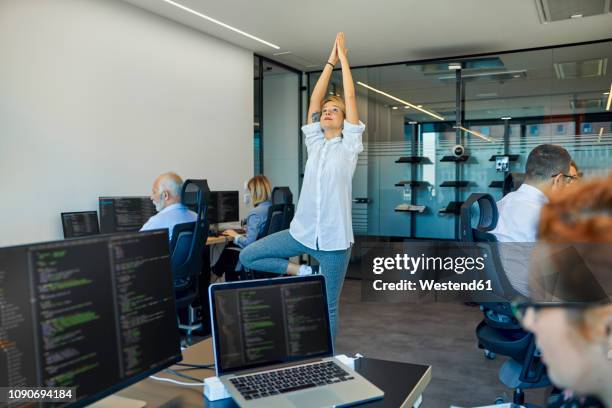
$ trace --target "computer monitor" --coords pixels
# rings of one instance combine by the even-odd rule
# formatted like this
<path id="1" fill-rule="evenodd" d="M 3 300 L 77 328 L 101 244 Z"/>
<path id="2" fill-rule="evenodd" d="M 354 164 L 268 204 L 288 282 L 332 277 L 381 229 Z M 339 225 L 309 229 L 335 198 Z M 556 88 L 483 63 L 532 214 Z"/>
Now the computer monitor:
<path id="1" fill-rule="evenodd" d="M 214 224 L 239 221 L 239 191 L 211 191 L 207 196 L 207 218 L 210 224 Z"/>
<path id="2" fill-rule="evenodd" d="M 111 394 L 181 360 L 180 340 L 177 322 L 167 235 L 165 229 L 148 232 L 97 236 L 0 249 L 0 302 L 3 306 L 3 323 L 2 332 L 2 352 L 0 356 L 0 387 L 75 387 L 76 406 L 83 406 Z"/>
<path id="3" fill-rule="evenodd" d="M 97 212 L 95 211 L 83 211 L 81 212 L 65 212 L 61 213 L 62 224 L 63 230 L 64 238 L 71 238 L 87 236 L 100 234 Z"/>
<path id="4" fill-rule="evenodd" d="M 210 285 L 209 292 L 216 368 L 218 376 L 238 371 L 276 364 L 332 356 L 333 352 L 324 276 L 319 274 L 306 277 L 295 277 L 234 282 Z"/>
<path id="5" fill-rule="evenodd" d="M 130 232 L 139 231 L 141 227 L 145 224 L 150 217 L 156 214 L 155 207 L 149 197 L 99 197 L 100 229 L 102 233 Z"/>

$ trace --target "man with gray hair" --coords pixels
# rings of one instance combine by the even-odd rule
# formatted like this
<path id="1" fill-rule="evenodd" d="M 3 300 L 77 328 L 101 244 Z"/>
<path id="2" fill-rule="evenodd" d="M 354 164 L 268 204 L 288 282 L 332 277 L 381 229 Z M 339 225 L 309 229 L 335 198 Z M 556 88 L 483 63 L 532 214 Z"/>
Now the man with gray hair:
<path id="1" fill-rule="evenodd" d="M 537 241 L 537 237 L 541 208 L 549 201 L 543 191 L 548 190 L 552 195 L 572 182 L 574 177 L 570 175 L 570 167 L 571 157 L 567 150 L 557 145 L 543 144 L 534 148 L 529 154 L 526 165 L 524 182 L 517 190 L 508 194 L 497 202 L 499 217 L 496 227 L 490 232 L 496 236 L 498 242 L 511 243 L 516 244 L 502 244 L 499 249 L 504 270 L 512 286 L 523 295 L 528 296 L 528 264 L 533 243 Z"/>
<path id="2" fill-rule="evenodd" d="M 170 172 L 159 175 L 154 181 L 150 198 L 154 205 L 158 213 L 150 218 L 143 226 L 140 231 L 156 229 L 168 229 L 169 238 L 171 239 L 174 226 L 178 224 L 190 222 L 195 222 L 197 218 L 197 214 L 189 209 L 181 203 L 181 193 L 183 184 L 183 180 L 174 172 Z"/>

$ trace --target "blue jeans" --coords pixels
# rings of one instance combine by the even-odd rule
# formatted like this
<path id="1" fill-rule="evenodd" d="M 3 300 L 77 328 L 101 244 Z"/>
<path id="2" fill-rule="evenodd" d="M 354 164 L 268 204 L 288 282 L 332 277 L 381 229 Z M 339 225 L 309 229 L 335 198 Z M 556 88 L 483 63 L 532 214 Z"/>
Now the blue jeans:
<path id="1" fill-rule="evenodd" d="M 249 269 L 282 274 L 286 272 L 289 263 L 288 258 L 306 253 L 319 260 L 321 273 L 325 278 L 332 338 L 335 340 L 336 329 L 338 316 L 338 304 L 351 253 L 351 247 L 344 250 L 328 251 L 310 249 L 293 238 L 288 229 L 270 235 L 247 246 L 240 252 L 240 262 Z"/>

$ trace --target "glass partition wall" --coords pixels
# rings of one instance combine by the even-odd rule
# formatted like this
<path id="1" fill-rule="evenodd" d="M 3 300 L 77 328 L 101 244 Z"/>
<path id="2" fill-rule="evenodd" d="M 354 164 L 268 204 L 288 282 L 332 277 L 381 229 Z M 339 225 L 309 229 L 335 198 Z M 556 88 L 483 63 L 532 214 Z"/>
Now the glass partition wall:
<path id="1" fill-rule="evenodd" d="M 354 69 L 360 119 L 365 122 L 364 151 L 360 156 L 353 184 L 353 219 L 355 235 L 372 237 L 454 239 L 458 233 L 458 208 L 472 192 L 488 192 L 498 199 L 502 198 L 502 182 L 509 172 L 523 172 L 527 156 L 534 147 L 543 143 L 559 144 L 568 150 L 585 176 L 609 171 L 612 143 L 612 114 L 609 95 L 612 77 L 608 64 L 612 59 L 612 41 L 574 46 L 464 58 L 358 68 Z M 335 70 L 332 78 L 329 92 L 342 95 L 340 70 Z M 321 73 L 310 73 L 308 80 L 310 93 Z"/>

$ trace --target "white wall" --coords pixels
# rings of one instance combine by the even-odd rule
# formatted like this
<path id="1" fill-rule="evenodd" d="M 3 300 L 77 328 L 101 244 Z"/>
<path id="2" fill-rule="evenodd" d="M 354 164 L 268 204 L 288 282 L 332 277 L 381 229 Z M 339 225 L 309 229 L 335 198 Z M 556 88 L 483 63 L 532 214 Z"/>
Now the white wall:
<path id="1" fill-rule="evenodd" d="M 0 184 L 3 195 L 0 201 L 0 246 L 62 238 L 60 212 L 97 209 L 97 197 L 101 195 L 148 195 L 155 175 L 165 171 L 174 170 L 184 178 L 208 178 L 211 189 L 241 189 L 245 180 L 253 175 L 253 58 L 252 53 L 119 1 L 109 0 L 1 0 L 0 6 Z"/>
<path id="2" fill-rule="evenodd" d="M 263 91 L 263 131 L 264 173 L 269 179 L 273 187 L 278 186 L 289 186 L 293 194 L 295 204 L 297 203 L 298 193 L 298 183 L 299 163 L 298 159 L 299 125 L 299 104 L 298 85 L 300 76 L 292 72 L 271 75 L 264 72 Z"/>

